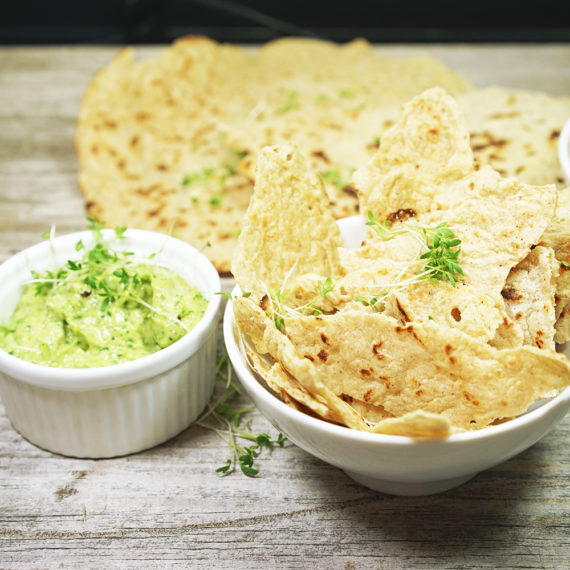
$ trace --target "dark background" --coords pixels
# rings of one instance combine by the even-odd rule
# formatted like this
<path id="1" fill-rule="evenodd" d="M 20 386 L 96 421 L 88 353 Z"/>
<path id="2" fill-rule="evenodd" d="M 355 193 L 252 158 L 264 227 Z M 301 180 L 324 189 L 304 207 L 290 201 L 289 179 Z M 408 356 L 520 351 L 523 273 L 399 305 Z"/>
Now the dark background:
<path id="1" fill-rule="evenodd" d="M 291 0 L 287 1 L 171 0 L 4 0 L 0 18 L 0 43 L 5 45 L 16 44 L 143 44 L 168 43 L 178 37 L 189 34 L 203 34 L 222 42 L 257 43 L 288 35 L 305 36 L 341 41 L 362 37 L 372 42 L 566 42 L 570 41 L 570 24 L 568 0 L 531 2 L 449 1 L 444 2 L 401 0 L 376 1 L 344 0 L 323 2 Z"/>

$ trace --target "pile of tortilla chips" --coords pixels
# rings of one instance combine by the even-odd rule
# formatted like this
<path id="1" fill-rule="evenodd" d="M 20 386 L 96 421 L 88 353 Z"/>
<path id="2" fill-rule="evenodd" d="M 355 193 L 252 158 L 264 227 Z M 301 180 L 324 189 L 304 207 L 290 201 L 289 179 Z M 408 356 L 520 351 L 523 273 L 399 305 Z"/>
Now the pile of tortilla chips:
<path id="1" fill-rule="evenodd" d="M 233 299 L 234 316 L 251 366 L 284 401 L 298 409 L 328 421 L 359 430 L 424 438 L 434 438 L 493 425 L 523 414 L 533 402 L 553 396 L 570 384 L 570 367 L 566 357 L 556 352 L 556 343 L 568 341 L 570 310 L 570 190 L 559 190 L 555 184 L 529 185 L 474 160 L 468 121 L 456 98 L 441 87 L 433 87 L 410 99 L 381 140 L 379 148 L 351 177 L 363 218 L 370 221 L 364 241 L 354 250 L 345 246 L 324 183 L 308 157 L 295 145 L 281 144 L 262 147 L 256 160 L 255 185 L 231 267 L 243 295 Z M 425 271 L 427 244 L 422 231 L 440 226 L 451 230 L 459 268 L 453 279 L 437 278 Z"/>
<path id="2" fill-rule="evenodd" d="M 311 167 L 324 182 L 330 207 L 336 219 L 358 212 L 359 200 L 351 183 L 352 173 L 373 156 L 383 135 L 398 117 L 401 105 L 428 88 L 440 86 L 456 97 L 468 120 L 472 148 L 479 163 L 492 165 L 497 171 L 530 184 L 563 184 L 556 153 L 557 136 L 570 111 L 570 99 L 498 88 L 476 89 L 464 78 L 435 58 L 420 54 L 410 57 L 384 56 L 362 39 L 342 45 L 313 39 L 285 38 L 263 45 L 256 51 L 199 37 L 187 37 L 173 43 L 154 58 L 137 60 L 134 48 L 123 49 L 92 80 L 81 104 L 75 139 L 79 168 L 79 186 L 84 195 L 87 213 L 110 226 L 127 226 L 169 232 L 204 250 L 222 275 L 229 275 L 233 252 L 253 187 L 258 155 L 266 145 L 292 144 L 302 152 Z"/>

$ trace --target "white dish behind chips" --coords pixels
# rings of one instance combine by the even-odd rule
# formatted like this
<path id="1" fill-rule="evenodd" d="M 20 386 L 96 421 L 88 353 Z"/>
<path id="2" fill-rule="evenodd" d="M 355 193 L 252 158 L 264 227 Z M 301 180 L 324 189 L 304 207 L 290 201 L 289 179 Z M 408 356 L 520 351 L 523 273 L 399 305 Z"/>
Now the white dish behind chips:
<path id="1" fill-rule="evenodd" d="M 339 426 L 316 418 L 290 407 L 273 394 L 248 364 L 247 358 L 241 349 L 242 341 L 234 324 L 232 302 L 227 303 L 223 326 L 224 338 L 231 362 L 245 390 L 265 417 L 294 443 L 309 453 L 341 469 L 360 484 L 381 492 L 398 495 L 425 495 L 442 492 L 462 484 L 480 472 L 509 459 L 537 442 L 562 420 L 570 406 L 570 386 L 553 399 L 534 404 L 528 412 L 514 419 L 501 424 L 471 432 L 455 434 L 443 439 L 425 440 L 399 436 L 370 433 Z M 365 230 L 364 220 L 358 215 L 338 221 L 346 247 L 358 247 Z M 566 345 L 564 353 L 570 357 L 570 347 Z M 239 295 L 241 291 L 236 286 L 232 295 Z"/>

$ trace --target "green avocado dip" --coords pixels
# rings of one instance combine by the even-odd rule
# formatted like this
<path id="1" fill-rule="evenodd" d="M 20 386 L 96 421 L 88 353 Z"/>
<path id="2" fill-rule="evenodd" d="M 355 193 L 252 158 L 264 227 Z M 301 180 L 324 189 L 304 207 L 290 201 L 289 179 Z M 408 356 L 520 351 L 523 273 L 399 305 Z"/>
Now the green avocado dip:
<path id="1" fill-rule="evenodd" d="M 17 357 L 35 363 L 54 367 L 71 368 L 101 367 L 126 362 L 157 352 L 178 340 L 194 327 L 205 313 L 208 303 L 199 290 L 168 269 L 149 262 L 135 263 L 128 257 L 133 254 L 113 252 L 100 240 L 78 261 L 68 261 L 66 266 L 54 272 L 33 273 L 33 279 L 27 284 L 20 300 L 8 322 L 0 328 L 0 348 Z"/>

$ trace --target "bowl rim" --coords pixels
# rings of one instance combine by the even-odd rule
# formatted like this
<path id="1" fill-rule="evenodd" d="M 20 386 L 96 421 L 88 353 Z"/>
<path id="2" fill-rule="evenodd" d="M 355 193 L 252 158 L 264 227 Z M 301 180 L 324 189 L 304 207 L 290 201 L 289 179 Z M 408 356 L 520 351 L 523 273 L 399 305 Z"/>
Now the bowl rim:
<path id="1" fill-rule="evenodd" d="M 221 282 L 218 272 L 210 260 L 199 250 L 190 244 L 169 234 L 137 229 L 128 229 L 123 233 L 129 250 L 136 250 L 137 242 L 144 252 L 154 251 L 161 252 L 168 248 L 175 249 L 179 258 L 185 260 L 185 264 L 204 276 L 207 290 L 202 290 L 208 301 L 206 312 L 194 328 L 174 343 L 156 352 L 131 361 L 99 367 L 83 368 L 61 368 L 28 362 L 12 355 L 0 348 L 0 371 L 18 381 L 45 388 L 72 391 L 82 391 L 104 389 L 122 386 L 145 380 L 160 374 L 176 366 L 194 354 L 204 344 L 212 326 L 216 325 L 221 303 Z M 79 238 L 88 244 L 94 239 L 91 229 L 54 236 L 51 240 L 37 243 L 18 252 L 0 264 L 0 275 L 21 264 L 30 255 L 37 254 L 47 248 L 59 246 L 58 254 L 67 251 L 71 254 Z M 115 231 L 111 229 L 103 229 L 103 236 L 111 236 Z M 166 262 L 161 265 L 173 270 L 171 266 Z"/>
<path id="2" fill-rule="evenodd" d="M 243 384 L 267 405 L 277 409 L 280 413 L 288 416 L 291 420 L 301 424 L 307 428 L 353 441 L 399 445 L 436 445 L 442 442 L 449 443 L 455 443 L 479 441 L 514 431 L 520 427 L 538 420 L 560 405 L 570 405 L 570 385 L 554 397 L 517 417 L 500 424 L 486 427 L 476 430 L 452 434 L 444 438 L 432 439 L 418 439 L 407 436 L 366 432 L 331 423 L 325 420 L 313 417 L 289 406 L 259 383 L 245 362 L 242 354 L 238 347 L 235 337 L 236 333 L 232 299 L 226 303 L 223 319 L 223 330 L 226 347 L 230 360 Z M 232 292 L 232 298 L 242 293 L 237 285 Z"/>

